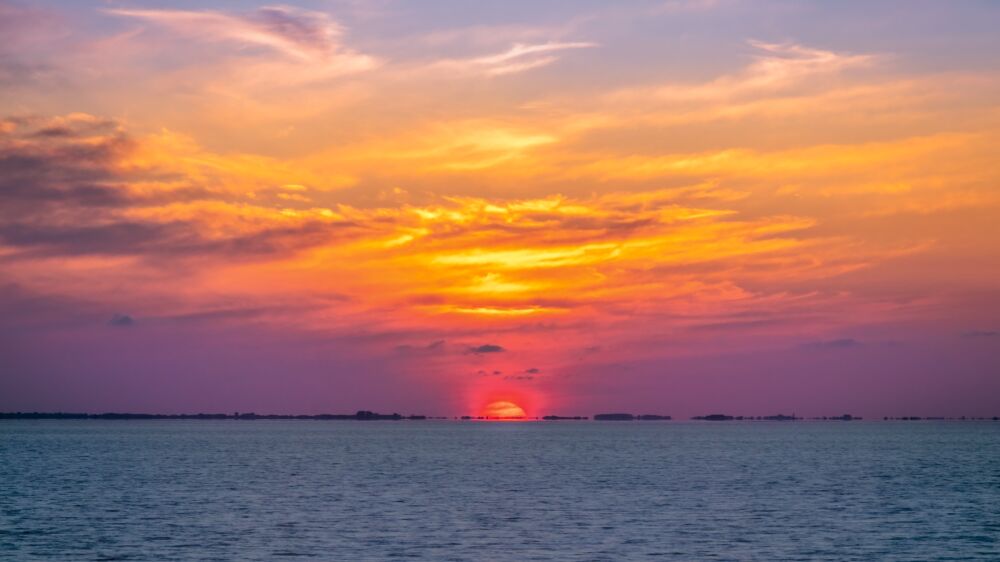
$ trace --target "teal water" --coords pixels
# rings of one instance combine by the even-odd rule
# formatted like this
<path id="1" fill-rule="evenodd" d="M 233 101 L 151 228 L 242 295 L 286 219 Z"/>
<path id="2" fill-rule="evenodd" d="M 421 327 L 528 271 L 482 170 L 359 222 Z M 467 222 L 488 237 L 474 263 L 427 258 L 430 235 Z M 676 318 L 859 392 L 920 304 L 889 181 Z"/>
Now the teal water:
<path id="1" fill-rule="evenodd" d="M 435 560 L 1000 560 L 1000 423 L 994 422 L 690 422 L 529 422 L 521 423 L 429 422 L 0 420 L 0 560 L 382 560 L 400 558 Z"/>

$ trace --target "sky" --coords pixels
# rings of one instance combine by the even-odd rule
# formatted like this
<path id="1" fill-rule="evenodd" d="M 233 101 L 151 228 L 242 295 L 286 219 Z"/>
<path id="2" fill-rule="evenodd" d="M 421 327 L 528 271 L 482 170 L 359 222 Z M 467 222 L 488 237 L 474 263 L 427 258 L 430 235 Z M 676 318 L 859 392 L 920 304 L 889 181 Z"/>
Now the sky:
<path id="1" fill-rule="evenodd" d="M 282 5 L 240 1 L 0 1 L 0 411 L 309 413 L 375 411 L 451 416 L 482 413 L 492 401 L 511 402 L 530 416 L 622 411 L 683 417 L 706 413 L 895 416 L 1000 415 L 1000 4 L 988 1 L 833 2 L 720 0 L 572 1 L 319 0 Z"/>

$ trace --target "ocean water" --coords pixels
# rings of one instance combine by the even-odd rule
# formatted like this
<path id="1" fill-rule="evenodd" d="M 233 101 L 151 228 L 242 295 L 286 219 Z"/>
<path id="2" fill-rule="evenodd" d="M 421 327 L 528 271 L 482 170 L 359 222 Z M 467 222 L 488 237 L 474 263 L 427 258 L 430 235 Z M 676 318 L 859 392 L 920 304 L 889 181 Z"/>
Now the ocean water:
<path id="1" fill-rule="evenodd" d="M 0 560 L 384 560 L 403 558 L 426 560 L 1000 560 L 1000 422 L 524 422 L 186 421 L 0 420 Z"/>

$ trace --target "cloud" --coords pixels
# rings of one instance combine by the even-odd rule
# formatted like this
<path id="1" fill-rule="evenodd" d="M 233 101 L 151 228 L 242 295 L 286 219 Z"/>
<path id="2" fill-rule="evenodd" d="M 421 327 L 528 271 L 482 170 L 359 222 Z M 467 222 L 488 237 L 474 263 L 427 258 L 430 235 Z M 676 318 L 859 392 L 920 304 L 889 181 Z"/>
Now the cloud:
<path id="1" fill-rule="evenodd" d="M 652 9 L 653 14 L 672 14 L 711 11 L 720 5 L 720 0 L 668 0 Z"/>
<path id="2" fill-rule="evenodd" d="M 63 117 L 45 118 L 28 116 L 0 118 L 0 217 L 24 219 L 29 216 L 50 214 L 57 207 L 75 206 L 85 208 L 117 207 L 129 204 L 129 193 L 121 187 L 116 164 L 132 146 L 132 140 L 120 130 L 116 123 L 84 114 L 71 114 Z"/>
<path id="3" fill-rule="evenodd" d="M 814 75 L 824 73 L 836 73 L 847 69 L 870 66 L 876 61 L 876 56 L 865 54 L 850 54 L 811 47 L 791 42 L 773 43 L 757 40 L 749 40 L 749 45 L 758 50 L 759 54 L 755 55 L 754 62 L 743 73 L 742 88 L 761 88 L 784 85 Z"/>
<path id="4" fill-rule="evenodd" d="M 488 48 L 503 45 L 508 45 L 513 41 L 519 43 L 527 43 L 566 36 L 576 30 L 581 22 L 590 18 L 575 18 L 567 23 L 560 25 L 552 26 L 517 24 L 476 25 L 435 31 L 430 32 L 418 38 L 419 42 L 429 45 L 436 46 L 444 45 L 449 46 Z"/>
<path id="5" fill-rule="evenodd" d="M 811 349 L 847 349 L 860 347 L 864 345 L 862 342 L 852 338 L 841 338 L 837 339 L 820 341 L 803 344 L 801 347 Z"/>
<path id="6" fill-rule="evenodd" d="M 693 326 L 691 331 L 734 331 L 751 330 L 763 328 L 781 323 L 782 321 L 778 319 L 752 319 L 750 320 L 738 319 L 719 322 L 710 322 Z"/>
<path id="7" fill-rule="evenodd" d="M 525 370 L 525 373 L 532 374 L 536 374 L 540 373 L 540 369 L 536 368 L 529 368 Z"/>
<path id="8" fill-rule="evenodd" d="M 424 196 L 421 203 L 391 200 L 358 207 L 331 201 L 295 205 L 266 196 L 276 191 L 314 194 L 309 185 L 271 162 L 211 153 L 194 146 L 162 153 L 164 139 L 130 136 L 118 123 L 87 116 L 4 121 L 0 142 L 6 142 L 0 177 L 0 205 L 0 258 L 24 271 L 64 266 L 106 264 L 115 279 L 144 275 L 166 286 L 181 273 L 198 272 L 207 300 L 185 308 L 190 311 L 254 308 L 281 288 L 348 295 L 349 301 L 335 308 L 356 311 L 356 319 L 380 334 L 404 310 L 410 323 L 402 337 L 382 339 L 397 355 L 444 363 L 464 354 L 502 353 L 506 349 L 497 344 L 445 346 L 419 341 L 430 336 L 466 341 L 503 341 L 514 336 L 488 328 L 520 324 L 521 330 L 561 330 L 576 334 L 567 349 L 578 350 L 590 345 L 595 318 L 609 318 L 607 332 L 626 333 L 617 323 L 627 317 L 669 324 L 671 335 L 694 340 L 711 330 L 729 337 L 791 329 L 802 322 L 801 308 L 828 300 L 840 306 L 851 299 L 768 288 L 777 274 L 789 284 L 806 282 L 865 264 L 873 254 L 836 242 L 811 241 L 812 221 L 792 216 L 743 215 L 713 199 L 692 207 L 681 202 L 678 189 L 535 198 Z M 263 295 L 261 302 L 217 303 L 207 296 L 236 279 L 246 293 Z M 332 330 L 321 305 L 302 322 L 320 330 Z M 509 340 L 524 362 L 535 362 L 534 343 Z M 185 313 L 143 306 L 146 319 Z M 440 329 L 430 317 L 455 322 L 454 332 Z M 254 322 L 283 321 L 278 313 L 251 317 Z M 608 337 L 601 345 L 618 350 L 620 342 Z M 95 287 L 111 282 L 94 273 Z M 662 344 L 642 353 L 663 352 Z"/>
<path id="9" fill-rule="evenodd" d="M 551 64 L 560 58 L 553 53 L 566 50 L 598 47 L 598 44 L 590 42 L 548 42 L 535 44 L 517 43 L 505 51 L 491 55 L 462 59 L 448 59 L 434 63 L 431 67 L 463 72 L 470 72 L 494 76 L 518 73 Z"/>
<path id="10" fill-rule="evenodd" d="M 989 338 L 993 337 L 1000 336 L 1000 332 L 991 330 L 971 330 L 962 333 L 960 337 L 973 339 L 978 338 Z"/>
<path id="11" fill-rule="evenodd" d="M 46 224 L 42 222 L 0 224 L 0 242 L 22 252 L 11 257 L 28 258 L 34 257 L 113 256 L 132 256 L 148 258 L 180 258 L 225 255 L 235 258 L 248 258 L 287 255 L 288 251 L 321 245 L 332 240 L 338 226 L 316 222 L 303 223 L 292 227 L 270 226 L 253 232 L 215 236 L 204 231 L 204 225 L 196 221 L 152 222 L 123 220 L 79 226 L 72 225 Z"/>
<path id="12" fill-rule="evenodd" d="M 158 163 L 134 164 L 134 157 L 148 160 L 157 147 L 128 135 L 117 122 L 80 113 L 57 117 L 10 117 L 0 120 L 0 244 L 16 250 L 8 258 L 100 255 L 186 258 L 215 254 L 247 257 L 283 253 L 293 247 L 304 248 L 327 242 L 354 224 L 321 212 L 313 213 L 289 221 L 289 213 L 282 210 L 268 211 L 236 204 L 228 192 L 196 184 L 197 179 L 184 171 L 160 168 Z M 231 221 L 228 229 L 217 222 L 210 226 L 199 213 L 209 209 L 225 209 Z M 188 206 L 192 212 L 163 214 L 164 205 Z M 262 221 L 259 216 L 263 211 L 277 220 Z M 220 183 L 218 178 L 203 178 L 205 183 Z M 234 217 L 249 212 L 257 217 Z"/>
<path id="13" fill-rule="evenodd" d="M 329 56 L 337 51 L 342 30 L 339 25 L 323 14 L 278 7 L 266 7 L 246 15 L 232 15 L 219 12 L 206 11 L 116 9 L 106 10 L 109 14 L 152 22 L 182 34 L 205 41 L 230 41 L 248 45 L 263 46 L 296 58 L 307 60 Z"/>
<path id="14" fill-rule="evenodd" d="M 0 88 L 21 88 L 36 83 L 37 79 L 50 74 L 53 69 L 45 54 L 64 35 L 67 28 L 64 21 L 55 12 L 31 6 L 26 6 L 4 0 L 0 0 L 0 78 Z"/>
<path id="15" fill-rule="evenodd" d="M 422 356 L 439 355 L 444 353 L 446 348 L 446 344 L 445 340 L 437 340 L 423 346 L 416 346 L 408 344 L 399 345 L 394 348 L 396 353 L 407 357 L 416 356 Z"/>
<path id="16" fill-rule="evenodd" d="M 132 316 L 125 314 L 116 313 L 109 321 L 109 325 L 117 327 L 128 327 L 133 326 L 135 322 Z"/>
<path id="17" fill-rule="evenodd" d="M 253 12 L 238 14 L 210 11 L 121 9 L 107 9 L 108 14 L 150 22 L 192 39 L 207 42 L 230 43 L 242 47 L 256 47 L 276 53 L 294 61 L 337 68 L 347 73 L 370 69 L 378 65 L 376 58 L 345 48 L 342 43 L 343 27 L 325 13 L 283 6 L 260 7 Z"/>
<path id="18" fill-rule="evenodd" d="M 851 294 L 813 290 L 817 281 L 877 260 L 879 249 L 854 246 L 846 238 L 819 238 L 811 230 L 816 222 L 805 217 L 737 211 L 731 199 L 686 200 L 684 187 L 635 192 L 607 191 L 589 196 L 487 197 L 423 194 L 419 198 L 380 200 L 359 207 L 337 201 L 338 194 L 314 192 L 314 179 L 296 177 L 293 168 L 239 154 L 218 154 L 172 137 L 137 137 L 127 133 L 119 123 L 82 115 L 57 118 L 8 119 L 0 127 L 4 144 L 0 197 L 12 204 L 0 206 L 0 259 L 16 264 L 20 276 L 47 284 L 60 270 L 90 277 L 95 301 L 111 307 L 122 298 L 110 287 L 128 285 L 143 295 L 144 323 L 189 311 L 252 308 L 282 294 L 338 293 L 350 297 L 342 306 L 318 305 L 299 320 L 278 313 L 247 317 L 255 323 L 283 322 L 323 332 L 359 325 L 358 332 L 401 335 L 381 338 L 379 354 L 403 342 L 394 353 L 441 365 L 471 354 L 502 353 L 504 346 L 459 344 L 436 355 L 444 345 L 426 340 L 505 342 L 525 364 L 544 364 L 542 344 L 520 334 L 560 331 L 568 340 L 560 354 L 574 354 L 598 340 L 609 353 L 667 354 L 691 342 L 788 333 L 858 308 Z M 193 298 L 205 299 L 175 311 L 158 309 L 162 291 L 182 275 L 194 276 Z M 220 302 L 214 298 L 237 282 L 250 302 Z M 308 193 L 316 203 L 283 202 L 267 195 L 276 192 Z M 648 333 L 629 333 L 636 321 L 653 327 Z M 131 281 L 135 278 L 155 280 L 151 287 Z"/>
<path id="19" fill-rule="evenodd" d="M 820 85 L 819 78 L 835 76 L 847 70 L 871 67 L 879 58 L 869 54 L 854 54 L 816 48 L 792 42 L 774 43 L 750 39 L 747 43 L 753 50 L 751 63 L 736 73 L 721 76 L 709 82 L 689 84 L 673 83 L 654 86 L 622 89 L 607 96 L 608 100 L 646 105 L 653 103 L 685 103 L 706 104 L 731 103 L 770 95 L 795 93 L 796 88 L 814 88 Z"/>

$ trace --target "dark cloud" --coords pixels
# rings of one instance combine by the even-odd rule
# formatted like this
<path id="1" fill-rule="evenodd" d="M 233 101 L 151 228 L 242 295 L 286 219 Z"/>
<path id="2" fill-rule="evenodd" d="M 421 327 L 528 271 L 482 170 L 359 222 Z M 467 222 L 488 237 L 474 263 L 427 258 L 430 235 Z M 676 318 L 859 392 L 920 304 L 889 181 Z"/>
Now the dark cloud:
<path id="1" fill-rule="evenodd" d="M 129 327 L 135 324 L 135 322 L 132 316 L 125 314 L 116 313 L 109 321 L 108 324 L 112 326 L 119 327 Z"/>
<path id="2" fill-rule="evenodd" d="M 129 201 L 118 173 L 114 171 L 114 163 L 131 149 L 132 143 L 112 122 L 93 118 L 47 119 L 36 117 L 15 117 L 0 120 L 0 219 L 23 219 L 33 216 L 45 216 L 57 210 L 100 207 L 115 207 L 127 205 Z"/>
<path id="3" fill-rule="evenodd" d="M 735 331 L 765 327 L 777 325 L 787 322 L 786 320 L 776 319 L 761 319 L 757 320 L 739 320 L 716 322 L 707 323 L 695 325 L 688 329 L 695 332 L 706 331 Z"/>
<path id="4" fill-rule="evenodd" d="M 131 222 L 118 222 L 104 225 L 82 226 L 69 225 L 65 226 L 17 223 L 0 225 L 0 243 L 26 250 L 29 255 L 56 256 L 99 254 L 112 255 L 136 254 L 148 251 L 160 241 L 171 238 L 177 233 L 185 232 L 184 225 L 154 224 Z"/>
<path id="5" fill-rule="evenodd" d="M 22 251 L 10 258 L 98 255 L 188 258 L 213 255 L 220 255 L 233 259 L 250 259 L 283 254 L 321 245 L 335 239 L 338 233 L 353 226 L 349 223 L 307 222 L 295 226 L 267 228 L 253 233 L 216 238 L 207 236 L 196 222 L 180 221 L 163 223 L 127 221 L 114 221 L 90 225 L 53 225 L 40 221 L 0 222 L 0 242 Z"/>
<path id="6" fill-rule="evenodd" d="M 260 8 L 247 19 L 256 23 L 264 30 L 302 47 L 313 49 L 319 53 L 328 54 L 334 52 L 338 47 L 336 40 L 339 31 L 334 23 L 326 15 L 298 10 L 282 6 L 270 6 Z"/>
<path id="7" fill-rule="evenodd" d="M 226 198 L 208 189 L 182 183 L 181 179 L 157 170 L 123 172 L 120 164 L 135 148 L 135 143 L 114 121 L 83 115 L 49 118 L 32 116 L 10 117 L 0 121 L 0 243 L 15 250 L 7 259 L 94 255 L 164 258 L 193 258 L 205 255 L 221 255 L 228 258 L 247 259 L 291 252 L 327 243 L 357 224 L 347 221 L 312 220 L 289 225 L 260 226 L 254 232 L 210 233 L 201 222 L 180 220 L 166 222 L 126 218 L 126 210 L 168 202 Z M 159 182 L 160 189 L 139 191 L 128 188 L 132 182 Z"/>
<path id="8" fill-rule="evenodd" d="M 839 339 L 829 340 L 806 343 L 801 346 L 802 348 L 811 349 L 844 349 L 860 347 L 864 345 L 862 342 L 852 338 L 841 338 Z"/>
<path id="9" fill-rule="evenodd" d="M 507 351 L 502 346 L 493 344 L 485 344 L 470 348 L 470 352 L 475 354 L 496 353 Z"/>
<path id="10" fill-rule="evenodd" d="M 540 370 L 537 368 L 530 368 L 525 370 L 525 373 L 532 374 L 536 374 L 540 373 Z"/>
<path id="11" fill-rule="evenodd" d="M 96 219 L 101 218 L 109 211 L 125 207 L 221 197 L 209 189 L 186 184 L 175 174 L 153 169 L 124 173 L 119 163 L 136 149 L 136 143 L 115 121 L 80 114 L 63 117 L 18 116 L 0 119 L 0 219 L 46 217 L 57 211 L 62 214 L 75 213 Z M 129 191 L 129 182 L 160 182 L 160 188 L 150 193 L 146 190 L 141 194 Z"/>
<path id="12" fill-rule="evenodd" d="M 994 337 L 1000 335 L 1000 332 L 996 331 L 988 330 L 971 330 L 962 333 L 960 337 L 967 338 L 987 338 Z"/>
<path id="13" fill-rule="evenodd" d="M 418 356 L 435 355 L 444 353 L 446 346 L 446 342 L 443 340 L 437 340 L 429 344 L 422 346 L 416 346 L 408 344 L 395 346 L 395 350 L 397 354 L 408 356 Z"/>
<path id="14" fill-rule="evenodd" d="M 272 313 L 293 313 L 297 310 L 308 310 L 308 305 L 302 305 L 298 307 L 283 305 L 282 306 L 264 307 L 227 308 L 206 310 L 196 312 L 159 317 L 164 320 L 182 323 L 193 323 L 235 320 L 245 320 L 259 318 Z"/>
<path id="15" fill-rule="evenodd" d="M 129 221 L 92 225 L 51 225 L 35 223 L 0 224 L 0 242 L 23 250 L 22 257 L 78 256 L 87 255 L 168 257 L 180 258 L 219 254 L 235 257 L 250 257 L 280 254 L 293 249 L 318 245 L 332 238 L 333 227 L 325 223 L 307 223 L 294 227 L 271 228 L 246 235 L 215 239 L 207 238 L 196 223 L 182 221 L 165 223 L 149 223 Z"/>

